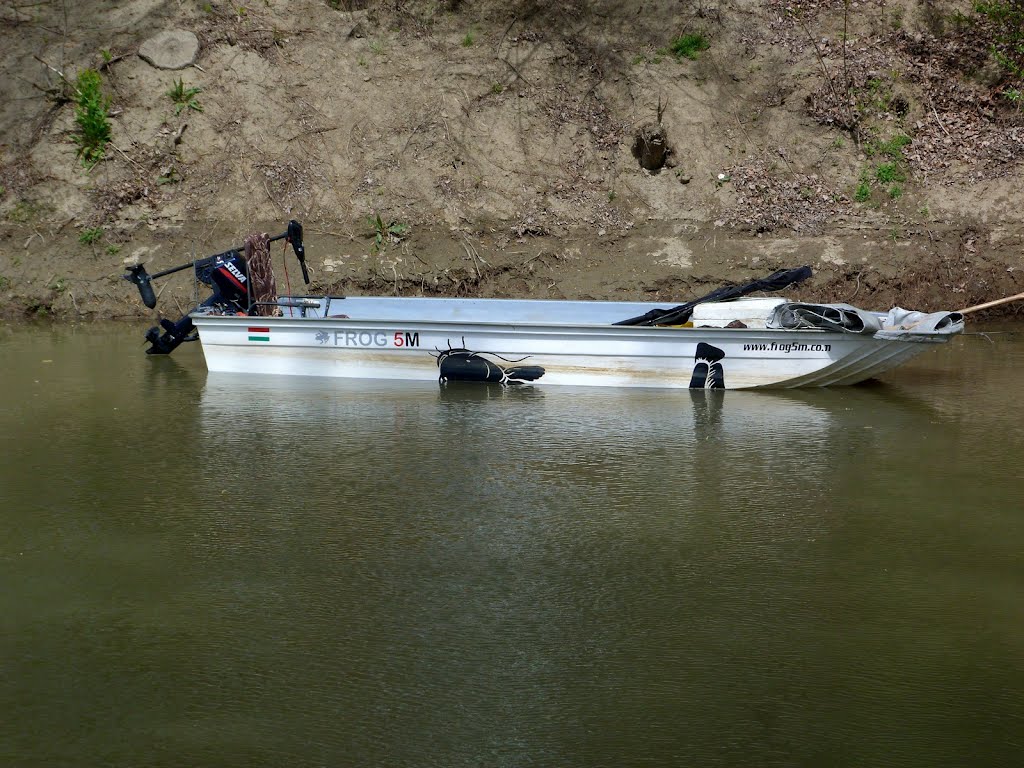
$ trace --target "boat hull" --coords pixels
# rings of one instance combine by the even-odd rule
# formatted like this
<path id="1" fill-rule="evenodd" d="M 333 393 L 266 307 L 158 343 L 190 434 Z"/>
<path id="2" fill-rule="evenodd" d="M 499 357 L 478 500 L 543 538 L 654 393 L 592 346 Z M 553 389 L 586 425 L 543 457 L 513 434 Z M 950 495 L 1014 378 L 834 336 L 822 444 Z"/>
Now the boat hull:
<path id="1" fill-rule="evenodd" d="M 869 335 L 810 330 L 625 326 L 610 325 L 608 317 L 620 318 L 648 305 L 605 302 L 497 302 L 493 307 L 476 300 L 382 299 L 375 306 L 370 299 L 347 299 L 337 305 L 349 312 L 405 314 L 405 318 L 386 320 L 320 316 L 320 311 L 269 318 L 198 314 L 193 316 L 209 371 L 279 375 L 586 386 L 741 389 L 807 387 L 853 384 L 894 368 L 937 343 L 948 341 L 949 334 L 920 335 L 908 340 L 881 339 Z M 541 309 L 585 322 L 538 322 Z M 514 322 L 491 322 L 481 317 L 512 315 Z M 426 319 L 446 314 L 464 316 L 444 320 Z"/>

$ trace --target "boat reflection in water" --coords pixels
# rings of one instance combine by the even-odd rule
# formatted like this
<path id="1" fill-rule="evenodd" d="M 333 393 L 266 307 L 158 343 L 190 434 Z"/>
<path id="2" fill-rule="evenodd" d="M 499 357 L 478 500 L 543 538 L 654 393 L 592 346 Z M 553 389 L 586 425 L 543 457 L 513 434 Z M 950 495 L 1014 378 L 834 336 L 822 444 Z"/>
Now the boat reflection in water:
<path id="1" fill-rule="evenodd" d="M 422 509 L 465 507 L 490 520 L 531 510 L 539 525 L 547 514 L 564 514 L 567 508 L 602 508 L 611 519 L 620 513 L 650 523 L 661 516 L 675 527 L 697 511 L 709 516 L 757 516 L 759 526 L 786 515 L 788 524 L 816 530 L 830 523 L 821 510 L 847 503 L 870 466 L 884 461 L 889 469 L 914 470 L 895 449 L 917 425 L 938 419 L 931 407 L 888 386 L 768 392 L 571 388 L 424 383 L 209 374 L 201 398 L 202 449 L 213 464 L 227 451 L 243 449 L 247 458 L 234 482 L 256 498 L 280 498 L 280 494 L 298 493 L 307 502 L 343 508 L 406 504 Z"/>
<path id="2" fill-rule="evenodd" d="M 354 447 L 400 437 L 407 449 L 430 438 L 444 438 L 447 430 L 462 422 L 488 432 L 490 448 L 542 450 L 574 440 L 584 451 L 587 445 L 620 446 L 625 450 L 639 451 L 642 444 L 705 442 L 714 439 L 753 446 L 760 443 L 797 438 L 808 440 L 824 433 L 835 416 L 830 403 L 845 403 L 858 398 L 838 395 L 823 399 L 805 391 L 743 392 L 739 391 L 627 389 L 583 387 L 543 388 L 530 386 L 469 383 L 427 383 L 380 380 L 349 380 L 208 373 L 201 397 L 201 416 L 207 441 L 246 441 L 246 433 L 263 434 L 282 455 L 313 440 L 328 444 L 337 440 Z M 445 447 L 453 452 L 480 447 L 451 444 Z"/>
<path id="3" fill-rule="evenodd" d="M 768 453 L 777 445 L 813 444 L 828 437 L 829 430 L 882 421 L 890 422 L 932 407 L 884 383 L 836 390 L 750 391 L 625 389 L 584 387 L 543 388 L 526 385 L 505 385 L 457 382 L 435 383 L 376 380 L 356 380 L 208 373 L 202 390 L 200 411 L 206 441 L 244 442 L 257 435 L 283 457 L 296 448 L 340 443 L 358 449 L 400 437 L 406 450 L 446 436 L 453 425 L 461 421 L 487 431 L 491 449 L 541 449 L 578 440 L 580 449 L 596 444 L 639 452 L 664 443 L 676 445 L 716 441 L 722 446 L 743 446 Z M 457 451 L 482 447 L 448 444 L 446 450 Z"/>
<path id="4" fill-rule="evenodd" d="M 425 489 L 432 481 L 416 473 L 459 475 L 468 484 L 482 480 L 527 486 L 576 479 L 582 483 L 608 482 L 624 488 L 637 483 L 662 484 L 681 492 L 686 484 L 734 485 L 742 476 L 755 485 L 766 483 L 771 472 L 791 472 L 804 487 L 822 482 L 839 457 L 877 455 L 903 420 L 920 418 L 919 403 L 886 386 L 819 390 L 763 392 L 620 389 L 587 387 L 558 389 L 482 384 L 349 380 L 209 373 L 202 392 L 200 413 L 204 445 L 212 454 L 244 445 L 247 455 L 261 467 L 250 482 L 270 482 L 267 473 L 287 472 L 309 484 L 341 467 L 346 475 L 368 474 Z M 484 466 L 487 477 L 472 478 Z"/>
<path id="5" fill-rule="evenodd" d="M 584 550 L 568 556 L 588 560 L 617 537 L 655 536 L 694 541 L 720 537 L 731 526 L 756 539 L 773 538 L 784 516 L 786 529 L 809 535 L 831 522 L 821 513 L 836 477 L 827 455 L 836 449 L 843 397 L 819 398 L 808 392 L 758 392 L 510 386 L 210 374 L 201 397 L 202 463 L 218 467 L 218 484 L 239 489 L 261 509 L 261 521 L 283 530 L 322 525 L 326 516 L 356 539 L 422 536 L 444 551 L 464 546 L 472 561 L 503 561 L 513 552 L 548 551 L 573 530 Z M 249 510 L 241 510 L 239 522 L 221 530 L 234 546 L 252 524 Z"/>

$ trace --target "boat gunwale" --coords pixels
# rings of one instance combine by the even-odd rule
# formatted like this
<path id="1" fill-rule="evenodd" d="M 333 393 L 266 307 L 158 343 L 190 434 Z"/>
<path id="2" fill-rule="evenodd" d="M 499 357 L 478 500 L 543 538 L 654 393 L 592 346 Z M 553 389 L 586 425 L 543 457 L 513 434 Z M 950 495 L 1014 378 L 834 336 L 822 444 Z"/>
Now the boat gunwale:
<path id="1" fill-rule="evenodd" d="M 833 331 L 816 328 L 787 329 L 779 328 L 735 328 L 708 326 L 678 326 L 622 325 L 599 323 L 540 322 L 531 320 L 509 321 L 449 319 L 449 320 L 320 317 L 225 315 L 209 313 L 193 313 L 189 315 L 197 327 L 209 321 L 213 325 L 251 326 L 255 324 L 292 326 L 315 325 L 334 325 L 360 327 L 393 327 L 404 329 L 413 326 L 419 329 L 457 328 L 461 330 L 479 329 L 483 330 L 504 329 L 536 331 L 546 329 L 550 332 L 567 331 L 599 331 L 619 336 L 677 335 L 684 336 L 696 333 L 752 334 L 788 337 L 799 335 L 825 336 L 837 339 L 855 339 L 898 344 L 915 343 L 946 343 L 959 333 L 916 333 L 910 338 L 876 338 L 874 334 Z"/>

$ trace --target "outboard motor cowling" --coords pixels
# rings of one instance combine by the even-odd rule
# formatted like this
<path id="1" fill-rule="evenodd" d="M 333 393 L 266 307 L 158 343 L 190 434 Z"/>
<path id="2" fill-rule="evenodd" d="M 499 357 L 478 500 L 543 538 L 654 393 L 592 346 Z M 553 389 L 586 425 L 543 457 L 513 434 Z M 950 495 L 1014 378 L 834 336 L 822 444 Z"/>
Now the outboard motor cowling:
<path id="1" fill-rule="evenodd" d="M 219 294 L 221 303 L 228 306 L 236 311 L 247 313 L 250 306 L 249 275 L 246 260 L 236 249 L 215 256 L 210 274 L 214 287 L 215 293 Z"/>

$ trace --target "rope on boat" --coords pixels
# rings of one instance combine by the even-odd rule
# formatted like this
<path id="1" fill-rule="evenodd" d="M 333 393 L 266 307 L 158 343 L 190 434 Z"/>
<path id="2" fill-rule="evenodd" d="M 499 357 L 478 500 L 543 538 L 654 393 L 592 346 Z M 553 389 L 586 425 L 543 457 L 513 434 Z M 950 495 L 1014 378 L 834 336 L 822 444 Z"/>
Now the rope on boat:
<path id="1" fill-rule="evenodd" d="M 253 233 L 245 238 L 244 250 L 251 282 L 252 300 L 256 303 L 255 314 L 259 316 L 277 316 L 281 314 L 280 308 L 276 306 L 278 298 L 276 283 L 269 250 L 269 236 L 265 233 Z"/>

